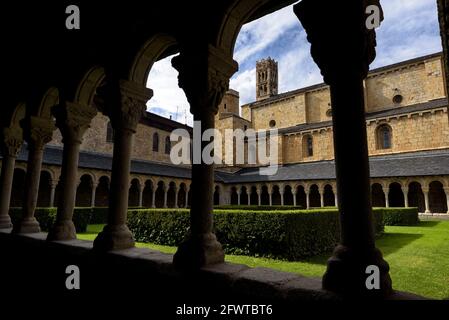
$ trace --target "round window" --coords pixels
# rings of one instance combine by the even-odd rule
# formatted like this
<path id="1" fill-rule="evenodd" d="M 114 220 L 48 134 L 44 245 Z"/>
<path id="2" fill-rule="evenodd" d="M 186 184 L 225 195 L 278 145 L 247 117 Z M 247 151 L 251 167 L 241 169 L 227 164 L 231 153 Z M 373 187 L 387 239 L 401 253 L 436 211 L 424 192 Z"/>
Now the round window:
<path id="1" fill-rule="evenodd" d="M 272 128 L 276 126 L 276 121 L 274 120 L 272 120 L 269 122 L 269 126 Z"/>
<path id="2" fill-rule="evenodd" d="M 332 117 L 332 110 L 330 109 L 329 108 L 326 112 L 326 116 L 328 117 Z"/>
<path id="3" fill-rule="evenodd" d="M 399 95 L 395 95 L 393 98 L 393 103 L 398 104 L 400 104 L 403 100 L 403 96 L 398 94 Z"/>

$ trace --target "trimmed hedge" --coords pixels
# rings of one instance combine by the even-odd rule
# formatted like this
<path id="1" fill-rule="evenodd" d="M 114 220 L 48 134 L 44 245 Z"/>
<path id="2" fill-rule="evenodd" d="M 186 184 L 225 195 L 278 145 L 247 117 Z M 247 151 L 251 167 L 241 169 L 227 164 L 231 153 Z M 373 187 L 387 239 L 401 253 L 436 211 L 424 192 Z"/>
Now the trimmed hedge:
<path id="1" fill-rule="evenodd" d="M 390 226 L 406 226 L 415 225 L 419 223 L 418 208 L 376 208 L 373 210 L 382 211 L 384 224 Z"/>
<path id="2" fill-rule="evenodd" d="M 41 227 L 42 231 L 48 231 L 52 226 L 56 220 L 57 208 L 36 208 L 35 212 L 35 216 Z M 73 221 L 77 232 L 84 232 L 87 230 L 87 226 L 90 222 L 92 213 L 92 208 L 75 208 L 73 217 Z M 10 208 L 9 212 L 11 217 L 12 223 L 18 223 L 22 214 L 22 208 Z"/>
<path id="3" fill-rule="evenodd" d="M 262 256 L 280 259 L 295 260 L 305 257 L 315 255 L 332 250 L 339 240 L 340 231 L 338 210 L 329 209 L 317 210 L 273 210 L 269 211 L 247 210 L 214 210 L 214 231 L 218 239 L 222 243 L 224 250 L 227 254 L 236 254 Z M 128 211 L 128 225 L 138 242 L 148 242 L 165 245 L 176 246 L 188 235 L 190 221 L 189 210 L 183 209 L 143 209 Z M 375 229 L 377 235 L 383 233 L 382 211 L 375 210 Z"/>
<path id="4" fill-rule="evenodd" d="M 287 205 L 287 206 L 276 205 L 272 206 L 266 205 L 259 205 L 261 206 L 255 205 L 216 205 L 213 209 L 220 210 L 254 210 L 252 211 L 259 210 L 263 211 L 280 210 L 300 210 L 304 209 L 303 207 L 299 206 L 291 206 Z"/>

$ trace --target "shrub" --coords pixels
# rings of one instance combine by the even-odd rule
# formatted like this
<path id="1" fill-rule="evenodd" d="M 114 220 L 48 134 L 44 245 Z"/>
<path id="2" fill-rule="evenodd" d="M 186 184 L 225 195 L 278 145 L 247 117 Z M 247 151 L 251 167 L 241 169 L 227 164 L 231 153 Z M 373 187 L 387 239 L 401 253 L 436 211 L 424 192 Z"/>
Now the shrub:
<path id="1" fill-rule="evenodd" d="M 291 260 L 296 260 L 300 258 L 319 254 L 331 250 L 339 240 L 339 217 L 337 209 L 293 210 L 273 210 L 269 211 L 253 210 L 216 210 L 214 212 L 214 231 L 218 239 L 222 244 L 225 252 L 229 254 L 239 254 L 261 256 Z M 176 246 L 187 236 L 189 228 L 189 210 L 183 209 L 143 209 L 141 210 L 129 210 L 128 215 L 128 225 L 134 234 L 137 241 L 155 243 L 165 245 Z M 382 211 L 375 210 L 375 231 L 378 235 L 383 232 Z"/>
<path id="2" fill-rule="evenodd" d="M 418 208 L 375 208 L 376 211 L 381 211 L 383 215 L 383 220 L 385 225 L 394 226 L 404 226 L 415 225 L 419 223 Z"/>
<path id="3" fill-rule="evenodd" d="M 105 224 L 107 223 L 108 215 L 109 210 L 108 207 L 92 207 L 94 208 L 89 208 L 91 211 L 91 219 L 89 223 L 90 224 Z"/>
<path id="4" fill-rule="evenodd" d="M 57 208 L 36 208 L 35 213 L 35 217 L 39 223 L 42 230 L 48 232 L 56 220 Z M 85 232 L 89 223 L 91 215 L 91 208 L 75 208 L 73 217 L 73 221 L 77 232 Z M 13 224 L 18 223 L 22 215 L 22 208 L 10 208 L 9 212 L 12 220 Z"/>
<path id="5" fill-rule="evenodd" d="M 288 206 L 290 205 L 284 206 L 276 205 L 272 206 L 266 205 L 259 205 L 261 206 L 255 205 L 217 205 L 213 208 L 219 210 L 241 210 L 239 211 L 246 210 L 261 210 L 265 211 L 280 210 L 298 210 L 305 209 L 300 206 Z"/>

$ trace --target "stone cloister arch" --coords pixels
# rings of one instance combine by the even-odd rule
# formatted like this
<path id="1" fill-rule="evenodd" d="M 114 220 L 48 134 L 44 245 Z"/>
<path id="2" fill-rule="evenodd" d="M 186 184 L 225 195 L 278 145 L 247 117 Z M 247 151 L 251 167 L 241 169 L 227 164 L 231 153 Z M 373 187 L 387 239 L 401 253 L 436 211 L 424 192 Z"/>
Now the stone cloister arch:
<path id="1" fill-rule="evenodd" d="M 79 183 L 77 187 L 76 194 L 75 206 L 78 207 L 91 207 L 92 205 L 92 197 L 93 193 L 92 191 L 94 187 L 95 179 L 91 174 L 86 173 L 81 176 L 79 180 Z"/>
<path id="2" fill-rule="evenodd" d="M 98 184 L 96 189 L 95 198 L 95 206 L 98 207 L 107 207 L 109 202 L 109 192 L 110 178 L 107 176 L 102 175 L 98 180 Z"/>

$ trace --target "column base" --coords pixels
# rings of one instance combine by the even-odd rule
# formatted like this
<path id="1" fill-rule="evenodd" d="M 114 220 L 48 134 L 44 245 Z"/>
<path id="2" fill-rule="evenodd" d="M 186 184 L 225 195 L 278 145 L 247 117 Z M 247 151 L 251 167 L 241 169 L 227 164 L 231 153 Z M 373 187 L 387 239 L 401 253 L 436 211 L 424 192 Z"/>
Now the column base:
<path id="1" fill-rule="evenodd" d="M 103 230 L 99 233 L 94 241 L 93 246 L 94 250 L 102 251 L 119 250 L 131 248 L 135 247 L 135 242 L 132 233 L 126 225 L 120 225 L 116 226 L 106 225 Z"/>
<path id="2" fill-rule="evenodd" d="M 393 293 L 392 282 L 389 273 L 389 264 L 383 259 L 381 251 L 375 248 L 369 252 L 356 250 L 339 244 L 335 249 L 332 256 L 327 263 L 327 268 L 322 281 L 324 289 L 344 295 L 342 296 L 361 298 L 365 297 L 374 298 L 385 298 Z M 366 269 L 368 265 L 376 265 L 379 269 L 379 289 L 373 289 L 369 290 L 366 286 L 366 280 L 371 274 L 366 274 Z"/>
<path id="3" fill-rule="evenodd" d="M 42 231 L 41 230 L 39 223 L 34 216 L 33 218 L 28 218 L 22 219 L 19 223 L 15 224 L 13 228 L 12 233 L 19 234 L 38 233 Z"/>
<path id="4" fill-rule="evenodd" d="M 208 265 L 216 264 L 224 262 L 224 253 L 221 245 L 217 240 L 215 234 L 211 233 L 209 233 L 196 236 L 190 236 L 183 242 L 179 245 L 178 249 L 173 258 L 173 263 L 176 269 L 183 270 L 196 270 Z"/>
<path id="5" fill-rule="evenodd" d="M 61 241 L 72 240 L 76 239 L 76 229 L 72 220 L 65 220 L 61 222 L 56 222 L 54 226 L 52 227 L 47 236 L 47 240 L 50 241 Z"/>
<path id="6" fill-rule="evenodd" d="M 13 227 L 10 216 L 8 215 L 3 215 L 1 216 L 0 217 L 0 229 L 8 229 Z"/>

